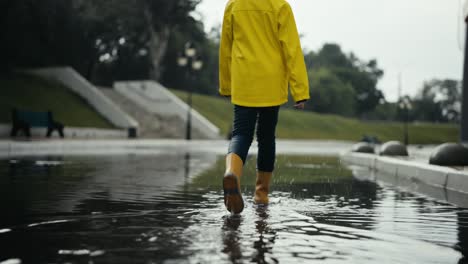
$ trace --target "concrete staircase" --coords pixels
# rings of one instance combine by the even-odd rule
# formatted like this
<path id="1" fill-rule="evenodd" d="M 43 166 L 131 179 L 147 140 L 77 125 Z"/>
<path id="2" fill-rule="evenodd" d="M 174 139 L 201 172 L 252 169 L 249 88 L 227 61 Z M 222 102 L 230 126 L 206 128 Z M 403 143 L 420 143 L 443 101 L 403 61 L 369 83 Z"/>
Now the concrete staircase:
<path id="1" fill-rule="evenodd" d="M 113 89 L 100 87 L 100 91 L 121 108 L 121 109 L 140 123 L 138 138 L 176 138 L 180 139 L 185 137 L 186 129 L 185 122 L 176 116 L 163 116 L 149 112 Z M 193 138 L 202 138 L 199 134 L 194 131 Z"/>
<path id="2" fill-rule="evenodd" d="M 146 81 L 120 81 L 114 83 L 114 90 L 121 95 L 143 109 L 152 116 L 159 116 L 163 129 L 166 124 L 174 124 L 173 121 L 175 121 L 183 128 L 178 130 L 183 136 L 186 131 L 185 125 L 188 120 L 188 114 L 190 110 L 192 133 L 192 139 L 220 139 L 220 129 L 197 111 L 193 109 L 169 90 L 165 87 L 158 83 L 153 81 L 148 80 Z M 174 132 L 173 127 L 168 127 L 170 131 Z M 141 120 L 137 116 L 136 120 Z"/>

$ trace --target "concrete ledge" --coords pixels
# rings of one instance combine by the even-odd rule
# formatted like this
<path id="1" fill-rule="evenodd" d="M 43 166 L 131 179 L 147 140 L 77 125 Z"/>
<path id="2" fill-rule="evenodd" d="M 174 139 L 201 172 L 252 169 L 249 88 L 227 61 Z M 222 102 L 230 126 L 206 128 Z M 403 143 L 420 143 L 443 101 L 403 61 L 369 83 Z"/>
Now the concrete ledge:
<path id="1" fill-rule="evenodd" d="M 370 154 L 348 152 L 341 154 L 341 159 L 346 163 L 352 165 L 356 165 L 368 168 L 374 171 L 382 172 L 391 176 L 406 178 L 417 182 L 419 181 L 431 186 L 452 191 L 459 192 L 468 193 L 468 172 L 458 170 L 448 167 L 444 167 L 426 164 L 409 160 L 404 160 L 396 158 L 383 157 Z"/>
<path id="2" fill-rule="evenodd" d="M 446 187 L 447 189 L 459 192 L 463 192 L 468 193 L 468 177 L 467 173 L 457 172 L 449 172 L 447 178 L 447 183 Z"/>
<path id="3" fill-rule="evenodd" d="M 361 153 L 351 153 L 354 155 L 348 155 L 342 154 L 341 157 L 342 161 L 344 161 L 351 164 L 366 167 L 374 167 L 376 164 L 376 160 L 377 156 Z"/>
<path id="4" fill-rule="evenodd" d="M 396 166 L 395 162 L 392 160 L 388 158 L 384 158 L 380 157 L 375 160 L 375 166 L 376 170 L 384 172 L 391 175 L 398 175 L 398 166 Z"/>
<path id="5" fill-rule="evenodd" d="M 455 171 L 454 169 L 430 165 L 422 164 L 418 164 L 418 166 L 414 168 L 415 172 L 414 177 L 430 185 L 443 188 L 447 188 L 448 176 L 451 171 Z M 468 182 L 468 175 L 467 173 L 466 178 Z M 400 176 L 408 176 L 403 174 Z M 464 192 L 468 192 L 468 188 Z M 413 175 L 412 173 L 407 175 Z"/>
<path id="6" fill-rule="evenodd" d="M 429 185 L 415 178 L 401 177 L 384 173 L 380 173 L 374 170 L 369 170 L 368 168 L 360 166 L 351 166 L 355 178 L 361 181 L 383 182 L 394 186 L 398 186 L 406 191 L 419 193 L 424 194 L 437 200 L 441 201 L 445 201 L 463 207 L 468 208 L 468 194 L 466 193 L 454 191 L 435 186 Z"/>

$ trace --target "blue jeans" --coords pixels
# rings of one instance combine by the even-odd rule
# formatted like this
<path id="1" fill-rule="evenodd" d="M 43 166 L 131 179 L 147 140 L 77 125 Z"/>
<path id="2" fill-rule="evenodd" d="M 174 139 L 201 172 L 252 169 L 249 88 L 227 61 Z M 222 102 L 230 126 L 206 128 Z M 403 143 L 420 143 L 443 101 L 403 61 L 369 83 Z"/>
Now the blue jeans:
<path id="1" fill-rule="evenodd" d="M 253 138 L 256 124 L 257 126 L 257 131 L 256 132 L 258 145 L 257 170 L 264 172 L 273 172 L 274 168 L 276 151 L 275 136 L 276 127 L 278 120 L 279 106 L 269 107 L 246 107 L 235 105 L 234 108 L 234 118 L 232 134 L 232 138 L 230 144 L 228 153 L 234 153 L 238 155 L 245 164 L 249 149 L 253 140 Z"/>

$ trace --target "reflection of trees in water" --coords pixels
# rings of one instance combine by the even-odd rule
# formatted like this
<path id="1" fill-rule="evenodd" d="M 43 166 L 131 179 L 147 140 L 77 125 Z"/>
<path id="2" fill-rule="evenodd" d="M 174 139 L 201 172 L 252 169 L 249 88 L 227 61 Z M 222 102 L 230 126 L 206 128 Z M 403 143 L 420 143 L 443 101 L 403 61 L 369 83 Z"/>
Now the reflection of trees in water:
<path id="1" fill-rule="evenodd" d="M 467 210 L 463 211 L 457 212 L 458 222 L 458 242 L 456 246 L 456 249 L 460 251 L 463 255 L 464 256 L 460 259 L 459 264 L 467 264 L 468 262 L 468 211 Z"/>
<path id="2" fill-rule="evenodd" d="M 164 191 L 180 190 L 180 186 L 187 185 L 193 176 L 212 164 L 217 156 L 209 155 L 191 155 L 183 153 L 171 153 L 162 155 L 138 155 L 104 156 L 96 157 L 90 156 L 44 157 L 19 158 L 15 160 L 8 160 L 0 161 L 0 171 L 4 177 L 0 177 L 0 205 L 9 220 L 4 217 L 0 220 L 0 224 L 8 225 L 19 222 L 24 215 L 38 213 L 59 212 L 73 212 L 75 206 L 80 204 L 80 200 L 85 200 L 97 193 L 109 192 L 109 199 L 124 201 L 152 201 L 154 197 Z"/>
<path id="3" fill-rule="evenodd" d="M 296 184 L 275 186 L 275 191 L 291 192 L 291 198 L 298 199 L 312 199 L 317 202 L 310 206 L 310 211 L 304 212 L 305 214 L 313 217 L 319 222 L 328 224 L 362 228 L 370 230 L 375 224 L 375 219 L 374 214 L 369 210 L 374 209 L 374 203 L 377 198 L 377 192 L 379 188 L 374 182 L 362 181 L 350 178 L 332 182 L 325 182 L 305 184 Z M 342 219 L 345 217 L 349 220 L 357 220 L 355 221 L 336 221 L 333 219 Z M 316 205 L 328 206 L 325 208 L 317 208 Z M 366 213 L 362 213 L 363 209 Z"/>
<path id="4" fill-rule="evenodd" d="M 111 192 L 103 190 L 95 193 L 89 193 L 89 198 L 81 200 L 79 204 L 75 206 L 73 214 L 59 213 L 39 215 L 39 222 L 60 219 L 68 219 L 72 222 L 49 225 L 45 225 L 31 228 L 25 227 L 19 227 L 14 229 L 9 236 L 4 235 L 0 236 L 0 245 L 3 252 L 10 252 L 12 257 L 21 258 L 25 263 L 68 262 L 80 260 L 84 263 L 91 260 L 88 255 L 82 256 L 61 256 L 56 254 L 62 249 L 69 249 L 106 250 L 106 254 L 98 259 L 104 263 L 134 263 L 135 259 L 158 263 L 166 260 L 181 259 L 187 259 L 191 254 L 190 247 L 193 243 L 191 233 L 186 231 L 194 224 L 192 217 L 196 216 L 202 210 L 205 199 L 201 196 L 187 194 L 181 190 L 162 195 L 155 194 L 155 201 L 151 202 L 113 200 Z M 31 223 L 32 219 L 22 215 L 23 221 Z"/>
<path id="5" fill-rule="evenodd" d="M 193 241 L 187 230 L 194 224 L 190 218 L 200 213 L 201 203 L 205 200 L 200 196 L 188 196 L 182 191 L 175 191 L 169 195 L 165 194 L 164 197 L 157 197 L 153 203 L 147 203 L 124 201 L 114 201 L 109 197 L 104 196 L 100 199 L 83 200 L 78 209 L 83 213 L 100 212 L 91 217 L 87 217 L 70 232 L 76 232 L 78 237 L 89 232 L 97 234 L 89 240 L 87 244 L 103 246 L 112 251 L 117 251 L 116 254 L 110 254 L 111 261 L 108 263 L 133 263 L 136 258 L 146 259 L 158 262 L 172 259 L 187 258 L 190 254 L 189 248 Z M 120 257 L 125 257 L 129 260 L 124 262 Z M 75 243 L 73 240 L 67 243 Z M 96 195 L 106 195 L 101 193 Z"/>
<path id="6" fill-rule="evenodd" d="M 202 195 L 190 193 L 183 189 L 192 174 L 209 165 L 212 158 L 199 155 L 174 154 L 170 155 L 142 156 L 137 155 L 96 157 L 72 157 L 60 158 L 54 157 L 20 158 L 18 162 L 0 161 L 0 171 L 4 177 L 0 177 L 0 207 L 2 211 L 0 221 L 0 229 L 7 227 L 15 227 L 13 232 L 0 236 L 1 249 L 12 253 L 11 257 L 18 257 L 27 263 L 44 262 L 70 262 L 70 257 L 57 255 L 60 249 L 104 249 L 109 250 L 102 259 L 109 263 L 131 263 L 138 259 L 163 260 L 178 258 L 187 258 L 190 253 L 188 248 L 191 244 L 190 236 L 185 235 L 186 230 L 195 223 L 190 218 L 199 212 L 207 202 Z M 31 228 L 20 225 L 57 220 L 69 219 L 73 222 L 45 225 Z M 194 170 L 190 168 L 191 158 L 200 163 Z M 32 241 L 33 248 L 25 247 L 24 241 Z M 37 160 L 44 161 L 38 165 Z"/>
<path id="7" fill-rule="evenodd" d="M 24 216 L 32 214 L 39 211 L 57 206 L 60 197 L 65 193 L 76 188 L 73 182 L 82 180 L 84 175 L 93 169 L 85 165 L 71 168 L 69 164 L 67 164 L 68 160 L 63 157 L 55 156 L 47 156 L 45 157 L 4 160 L 0 162 L 0 169 L 2 177 L 0 177 L 0 208 L 2 208 L 2 216 L 0 219 L 0 225 L 7 225 L 16 224 L 24 222 Z"/>
<path id="8" fill-rule="evenodd" d="M 290 192 L 291 194 L 291 198 L 300 199 L 306 199 L 315 198 L 319 201 L 324 201 L 333 196 L 343 197 L 350 205 L 356 204 L 369 209 L 373 208 L 373 201 L 375 201 L 377 197 L 377 191 L 378 187 L 375 183 L 355 180 L 351 178 L 349 179 L 343 179 L 339 181 L 331 182 L 303 183 L 287 185 L 280 185 L 272 186 L 275 191 Z M 360 199 L 357 202 L 356 199 Z"/>

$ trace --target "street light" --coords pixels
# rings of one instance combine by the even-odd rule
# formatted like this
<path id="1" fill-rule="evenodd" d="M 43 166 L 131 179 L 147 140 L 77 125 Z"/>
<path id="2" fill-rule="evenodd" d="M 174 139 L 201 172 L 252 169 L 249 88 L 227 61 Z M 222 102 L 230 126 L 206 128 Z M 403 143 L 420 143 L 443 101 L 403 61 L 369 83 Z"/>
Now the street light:
<path id="1" fill-rule="evenodd" d="M 188 68 L 185 72 L 185 76 L 189 75 L 189 78 L 194 78 L 192 72 L 196 72 L 201 70 L 203 66 L 203 62 L 199 56 L 197 56 L 197 51 L 193 43 L 189 42 L 185 44 L 184 55 L 179 54 L 177 61 L 178 66 L 182 68 L 186 67 Z M 187 101 L 188 107 L 187 117 L 186 134 L 186 140 L 192 140 L 191 132 L 192 114 L 191 115 L 192 109 L 192 82 L 188 86 L 188 97 Z"/>
<path id="2" fill-rule="evenodd" d="M 197 52 L 193 43 L 189 42 L 188 41 L 185 45 L 185 55 L 190 58 L 191 58 L 195 57 Z"/>
<path id="3" fill-rule="evenodd" d="M 399 104 L 400 109 L 403 109 L 404 111 L 404 145 L 408 145 L 409 143 L 408 129 L 409 115 L 409 110 L 413 109 L 412 108 L 412 105 L 409 98 L 406 96 L 402 98 Z"/>
<path id="4" fill-rule="evenodd" d="M 178 59 L 178 61 L 177 62 L 180 67 L 185 67 L 188 63 L 188 59 L 187 57 L 183 57 L 179 56 Z"/>
<path id="5" fill-rule="evenodd" d="M 462 102 L 462 106 L 460 126 L 461 143 L 468 143 L 468 1 L 465 1 L 464 12 L 464 19 L 466 24 L 467 24 L 465 47 L 464 69 L 463 72 L 463 81 Z"/>

